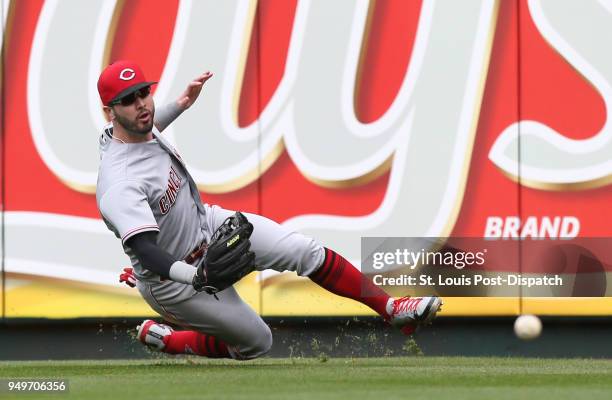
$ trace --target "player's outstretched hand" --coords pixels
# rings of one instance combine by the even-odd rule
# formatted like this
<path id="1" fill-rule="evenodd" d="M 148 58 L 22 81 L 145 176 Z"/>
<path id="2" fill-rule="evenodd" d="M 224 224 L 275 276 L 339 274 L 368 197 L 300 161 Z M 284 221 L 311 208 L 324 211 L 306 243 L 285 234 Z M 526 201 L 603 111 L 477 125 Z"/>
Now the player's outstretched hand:
<path id="1" fill-rule="evenodd" d="M 208 80 L 213 76 L 212 72 L 207 71 L 194 79 L 192 82 L 190 82 L 186 89 L 179 97 L 177 101 L 178 106 L 183 110 L 187 109 L 193 105 L 198 97 L 203 87 L 204 83 Z"/>

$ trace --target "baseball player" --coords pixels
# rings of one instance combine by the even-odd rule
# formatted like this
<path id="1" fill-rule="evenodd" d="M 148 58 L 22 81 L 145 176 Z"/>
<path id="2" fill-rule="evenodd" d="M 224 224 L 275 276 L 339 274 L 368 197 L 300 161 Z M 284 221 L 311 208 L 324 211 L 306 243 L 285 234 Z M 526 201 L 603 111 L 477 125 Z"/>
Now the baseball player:
<path id="1" fill-rule="evenodd" d="M 155 82 L 148 81 L 137 63 L 123 60 L 109 65 L 101 74 L 97 84 L 104 111 L 110 123 L 105 128 L 100 139 L 101 158 L 96 195 L 98 208 L 109 229 L 121 240 L 125 253 L 130 257 L 137 288 L 147 303 L 167 321 L 185 329 L 180 331 L 147 319 L 138 327 L 138 339 L 148 346 L 170 354 L 188 353 L 202 356 L 242 360 L 256 358 L 268 352 L 273 341 L 269 326 L 240 298 L 232 284 L 254 270 L 294 271 L 335 294 L 353 299 L 367 305 L 391 324 L 409 334 L 417 326 L 431 321 L 443 302 L 437 297 L 391 298 L 340 255 L 311 238 L 290 230 L 262 216 L 223 209 L 216 205 L 203 204 L 198 189 L 179 154 L 159 133 L 195 102 L 204 84 L 213 75 L 207 72 L 194 79 L 177 101 L 156 111 L 150 88 Z"/>

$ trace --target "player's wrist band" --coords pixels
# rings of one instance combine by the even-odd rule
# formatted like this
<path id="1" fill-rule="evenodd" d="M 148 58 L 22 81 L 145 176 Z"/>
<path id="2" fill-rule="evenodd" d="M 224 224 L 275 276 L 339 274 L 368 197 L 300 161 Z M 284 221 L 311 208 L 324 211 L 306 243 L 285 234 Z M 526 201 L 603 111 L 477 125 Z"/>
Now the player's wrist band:
<path id="1" fill-rule="evenodd" d="M 171 266 L 169 272 L 169 278 L 174 281 L 183 283 L 188 284 L 192 284 L 193 279 L 197 269 L 193 266 L 182 261 L 175 261 Z"/>

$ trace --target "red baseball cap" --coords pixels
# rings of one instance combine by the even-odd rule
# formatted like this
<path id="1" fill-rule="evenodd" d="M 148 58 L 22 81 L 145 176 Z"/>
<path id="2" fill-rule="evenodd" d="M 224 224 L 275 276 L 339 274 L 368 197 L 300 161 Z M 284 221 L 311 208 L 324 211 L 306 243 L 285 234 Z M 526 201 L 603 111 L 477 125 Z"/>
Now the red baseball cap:
<path id="1" fill-rule="evenodd" d="M 147 81 L 140 67 L 135 62 L 126 60 L 120 60 L 111 64 L 104 69 L 100 75 L 97 85 L 98 90 L 102 103 L 107 106 L 113 102 L 140 89 L 158 83 L 156 82 Z"/>

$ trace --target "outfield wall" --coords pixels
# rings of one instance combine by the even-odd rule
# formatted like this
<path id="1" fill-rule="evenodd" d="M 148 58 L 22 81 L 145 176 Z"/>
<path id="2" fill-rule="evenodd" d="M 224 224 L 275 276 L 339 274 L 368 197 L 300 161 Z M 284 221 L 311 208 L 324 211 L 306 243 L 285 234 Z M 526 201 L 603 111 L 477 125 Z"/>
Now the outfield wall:
<path id="1" fill-rule="evenodd" d="M 56 318 L 140 316 L 153 314 L 134 290 L 118 284 L 118 274 L 128 262 L 118 241 L 106 230 L 96 208 L 97 137 L 104 122 L 95 84 L 101 69 L 111 61 L 128 57 L 141 63 L 149 79 L 161 81 L 154 94 L 157 105 L 175 100 L 190 79 L 207 69 L 215 73 L 197 103 L 164 133 L 182 154 L 199 186 L 204 201 L 263 215 L 313 236 L 359 265 L 361 236 L 482 236 L 496 223 L 502 236 L 553 221 L 574 221 L 578 237 L 609 237 L 611 233 L 612 130 L 607 122 L 608 100 L 612 101 L 612 62 L 607 50 L 612 36 L 612 7 L 596 0 L 330 1 L 256 0 L 3 0 L 2 103 L 2 318 Z M 304 278 L 267 272 L 250 275 L 237 286 L 243 298 L 264 316 L 297 316 L 370 315 L 365 307 L 330 296 Z M 446 298 L 444 316 L 498 316 L 528 312 L 551 315 L 612 315 L 609 298 Z"/>

